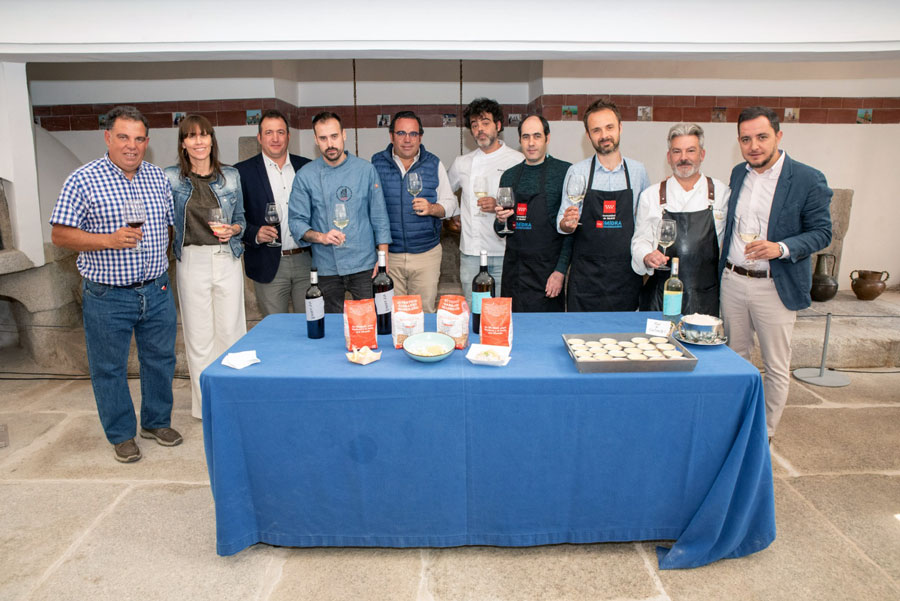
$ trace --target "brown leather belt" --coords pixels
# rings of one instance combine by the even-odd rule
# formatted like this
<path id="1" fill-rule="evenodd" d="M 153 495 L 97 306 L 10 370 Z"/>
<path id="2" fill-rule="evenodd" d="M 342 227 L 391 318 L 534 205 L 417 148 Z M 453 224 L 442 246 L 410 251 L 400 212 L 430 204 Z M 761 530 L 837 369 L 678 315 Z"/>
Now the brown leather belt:
<path id="1" fill-rule="evenodd" d="M 726 261 L 725 265 L 727 269 L 729 269 L 738 274 L 744 276 L 754 278 L 760 278 L 764 279 L 770 277 L 770 272 L 761 270 L 757 271 L 753 270 L 749 270 L 742 267 L 733 265 L 730 261 Z"/>
<path id="2" fill-rule="evenodd" d="M 287 256 L 291 255 L 300 254 L 309 250 L 305 247 L 299 247 L 289 250 L 285 250 L 281 251 L 282 256 Z"/>

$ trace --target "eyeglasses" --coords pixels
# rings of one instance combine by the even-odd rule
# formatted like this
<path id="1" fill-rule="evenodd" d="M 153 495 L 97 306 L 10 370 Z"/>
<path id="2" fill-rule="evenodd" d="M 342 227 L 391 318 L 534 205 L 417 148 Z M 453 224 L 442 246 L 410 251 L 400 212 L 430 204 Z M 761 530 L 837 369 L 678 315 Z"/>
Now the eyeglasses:
<path id="1" fill-rule="evenodd" d="M 395 131 L 393 135 L 400 137 L 408 137 L 412 139 L 418 138 L 421 134 L 417 131 L 412 131 L 408 132 L 404 131 Z"/>

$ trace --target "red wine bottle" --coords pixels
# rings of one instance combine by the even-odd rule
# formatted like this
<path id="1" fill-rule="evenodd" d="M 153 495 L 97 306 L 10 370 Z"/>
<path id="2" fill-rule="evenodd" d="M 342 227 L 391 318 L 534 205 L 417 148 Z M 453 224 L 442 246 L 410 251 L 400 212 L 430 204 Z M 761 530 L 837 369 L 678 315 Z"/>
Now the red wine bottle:
<path id="1" fill-rule="evenodd" d="M 472 285 L 472 320 L 473 333 L 480 334 L 481 302 L 483 298 L 489 298 L 494 296 L 495 290 L 495 280 L 488 272 L 488 265 L 487 250 L 482 250 L 480 254 L 480 270 L 473 280 Z"/>
<path id="2" fill-rule="evenodd" d="M 374 295 L 377 319 L 377 335 L 392 334 L 392 329 L 391 323 L 392 315 L 392 302 L 394 285 L 392 280 L 386 270 L 386 256 L 385 251 L 378 251 L 378 272 L 372 282 Z"/>
<path id="3" fill-rule="evenodd" d="M 313 268 L 310 273 L 310 286 L 306 292 L 305 299 L 308 337 L 312 339 L 319 339 L 324 337 L 324 328 L 325 314 L 323 293 L 318 286 L 318 282 L 317 269 Z"/>

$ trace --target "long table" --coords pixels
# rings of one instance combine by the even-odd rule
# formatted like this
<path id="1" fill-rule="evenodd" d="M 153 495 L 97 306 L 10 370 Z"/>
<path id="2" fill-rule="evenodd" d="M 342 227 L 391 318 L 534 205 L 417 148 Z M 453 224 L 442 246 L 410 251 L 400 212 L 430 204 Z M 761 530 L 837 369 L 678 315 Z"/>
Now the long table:
<path id="1" fill-rule="evenodd" d="M 694 372 L 580 374 L 560 339 L 562 333 L 643 332 L 648 313 L 560 313 L 515 315 L 511 363 L 503 368 L 471 365 L 460 350 L 440 363 L 418 363 L 393 347 L 389 336 L 378 336 L 382 360 L 364 367 L 346 361 L 341 315 L 326 315 L 326 338 L 308 340 L 304 315 L 279 314 L 266 317 L 229 351 L 255 350 L 262 362 L 238 371 L 215 362 L 201 374 L 204 441 L 216 513 L 217 553 L 228 556 L 258 542 L 295 547 L 320 546 L 444 547 L 467 545 L 523 546 L 610 541 L 675 540 L 670 549 L 658 547 L 659 568 L 688 568 L 752 553 L 767 547 L 775 538 L 773 487 L 760 372 L 726 347 L 689 347 L 699 359 Z M 434 315 L 426 315 L 426 332 L 435 330 Z"/>

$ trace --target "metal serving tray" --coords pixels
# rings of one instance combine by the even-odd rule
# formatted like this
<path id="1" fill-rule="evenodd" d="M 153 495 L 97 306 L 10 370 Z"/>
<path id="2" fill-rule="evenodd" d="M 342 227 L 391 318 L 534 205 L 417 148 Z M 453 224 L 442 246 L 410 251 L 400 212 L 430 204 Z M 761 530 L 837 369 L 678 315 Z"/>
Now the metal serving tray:
<path id="1" fill-rule="evenodd" d="M 693 371 L 697 363 L 697 357 L 671 336 L 667 336 L 667 343 L 673 345 L 675 349 L 683 353 L 683 357 L 675 358 L 648 359 L 643 361 L 627 360 L 601 360 L 577 358 L 569 342 L 570 339 L 582 339 L 587 343 L 593 341 L 598 341 L 602 338 L 611 338 L 617 341 L 629 341 L 634 337 L 652 338 L 647 334 L 638 332 L 636 333 L 602 333 L 580 334 L 563 334 L 562 336 L 566 350 L 575 363 L 577 370 L 582 373 L 642 372 L 667 371 Z"/>

